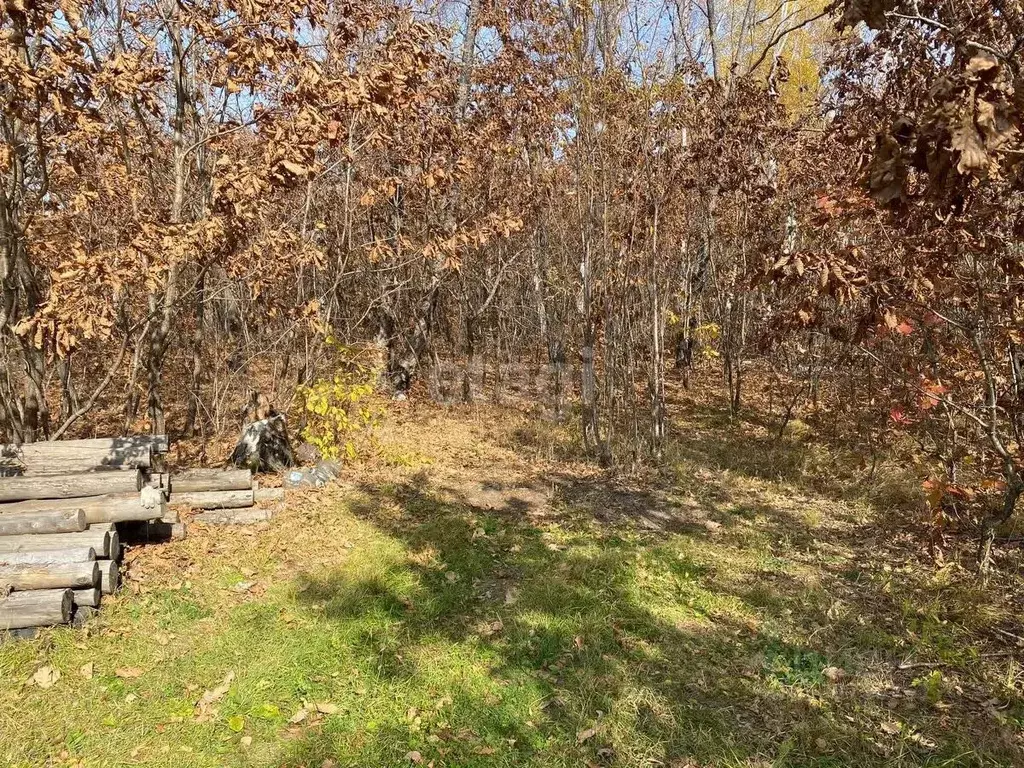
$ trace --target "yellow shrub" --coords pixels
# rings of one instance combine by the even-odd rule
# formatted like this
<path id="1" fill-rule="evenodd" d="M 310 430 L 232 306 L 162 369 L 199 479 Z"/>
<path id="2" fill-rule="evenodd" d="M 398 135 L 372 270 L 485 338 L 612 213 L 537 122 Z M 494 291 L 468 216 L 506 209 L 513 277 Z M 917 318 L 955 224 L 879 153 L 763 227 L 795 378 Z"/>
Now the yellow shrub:
<path id="1" fill-rule="evenodd" d="M 306 421 L 300 433 L 302 438 L 317 448 L 325 458 L 336 459 L 344 455 L 351 460 L 357 457 L 357 443 L 366 437 L 383 415 L 382 410 L 371 403 L 377 372 L 371 368 L 348 360 L 342 370 L 329 379 L 320 380 L 309 386 L 300 386 L 297 393 L 301 399 Z"/>

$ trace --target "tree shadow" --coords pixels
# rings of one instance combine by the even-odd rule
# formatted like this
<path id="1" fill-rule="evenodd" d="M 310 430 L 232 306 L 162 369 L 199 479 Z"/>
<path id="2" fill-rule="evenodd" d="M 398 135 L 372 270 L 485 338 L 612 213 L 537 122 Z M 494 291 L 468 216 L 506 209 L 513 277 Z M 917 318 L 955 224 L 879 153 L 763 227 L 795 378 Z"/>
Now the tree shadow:
<path id="1" fill-rule="evenodd" d="M 419 473 L 401 483 L 364 485 L 349 506 L 357 516 L 404 545 L 408 560 L 369 571 L 305 578 L 297 594 L 307 609 L 333 621 L 346 622 L 372 616 L 389 624 L 387 653 L 401 661 L 377 666 L 381 679 L 404 686 L 429 679 L 430 649 L 438 644 L 488 660 L 487 679 L 507 691 L 524 691 L 536 701 L 467 689 L 459 692 L 458 716 L 419 731 L 393 726 L 363 735 L 358 747 L 340 733 L 311 733 L 285 749 L 283 765 L 311 765 L 349 750 L 387 765 L 408 763 L 407 751 L 440 765 L 865 765 L 1008 765 L 1024 754 L 1005 728 L 985 715 L 937 709 L 912 690 L 910 673 L 897 671 L 906 649 L 900 610 L 876 584 L 848 578 L 849 562 L 841 557 L 820 567 L 822 582 L 805 579 L 799 552 L 822 538 L 797 514 L 757 504 L 710 529 L 676 512 L 654 529 L 592 505 L 608 498 L 560 488 L 542 505 L 507 486 L 508 503 L 477 506 Z M 623 510 L 660 508 L 665 497 L 644 491 L 614 499 Z M 828 546 L 850 548 L 862 532 L 855 527 L 828 533 Z M 371 659 L 383 655 L 380 634 L 358 641 L 356 651 Z M 747 547 L 746 535 L 764 536 L 789 550 Z M 738 558 L 758 557 L 755 567 L 703 552 L 715 548 Z M 876 681 L 878 667 L 895 674 Z M 684 535 L 665 539 L 666 530 Z"/>

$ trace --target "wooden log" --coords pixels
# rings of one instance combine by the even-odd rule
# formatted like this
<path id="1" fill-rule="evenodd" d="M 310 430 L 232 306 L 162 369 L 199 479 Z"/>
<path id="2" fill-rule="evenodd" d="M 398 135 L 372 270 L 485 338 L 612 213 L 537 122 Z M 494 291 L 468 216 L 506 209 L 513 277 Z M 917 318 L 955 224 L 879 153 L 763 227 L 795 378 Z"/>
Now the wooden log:
<path id="1" fill-rule="evenodd" d="M 97 556 L 103 558 L 117 557 L 120 552 L 120 543 L 117 531 L 109 524 L 102 524 L 98 526 L 91 526 L 85 531 L 73 533 L 0 537 L 0 553 L 13 552 L 28 552 L 46 550 L 60 550 L 72 548 L 90 547 L 95 550 Z"/>
<path id="2" fill-rule="evenodd" d="M 39 627 L 24 627 L 26 628 L 11 629 L 6 631 L 0 630 L 0 645 L 7 642 L 22 640 L 32 640 L 37 638 L 39 634 Z"/>
<path id="3" fill-rule="evenodd" d="M 104 472 L 75 474 L 17 477 L 0 479 L 0 502 L 16 502 L 25 500 L 64 499 L 122 493 L 139 492 L 143 486 L 145 478 L 141 470 L 136 469 L 132 472 Z"/>
<path id="4" fill-rule="evenodd" d="M 101 560 L 96 562 L 99 567 L 99 585 L 103 594 L 113 594 L 118 589 L 120 582 L 120 567 L 116 560 Z"/>
<path id="5" fill-rule="evenodd" d="M 49 626 L 68 622 L 71 617 L 73 602 L 73 592 L 69 589 L 56 589 L 19 592 L 15 592 L 0 600 L 0 630 L 11 630 L 29 627 Z"/>
<path id="6" fill-rule="evenodd" d="M 252 524 L 270 520 L 273 515 L 269 510 L 261 509 L 247 509 L 229 510 L 214 510 L 201 513 L 194 516 L 192 521 L 215 525 L 237 525 Z"/>
<path id="7" fill-rule="evenodd" d="M 46 534 L 76 532 L 85 530 L 87 526 L 85 511 L 81 509 L 53 509 L 16 515 L 0 516 L 0 536 L 5 536 L 29 534 Z"/>
<path id="8" fill-rule="evenodd" d="M 264 502 L 279 501 L 283 499 L 285 495 L 285 489 L 281 488 L 256 488 L 254 491 L 254 503 Z"/>
<path id="9" fill-rule="evenodd" d="M 160 521 L 146 523 L 146 536 L 148 540 L 155 542 L 161 542 L 181 540 L 186 537 L 186 527 L 184 523 L 180 522 L 171 523 Z"/>
<path id="10" fill-rule="evenodd" d="M 174 473 L 170 477 L 170 490 L 172 494 L 211 491 L 243 490 L 252 489 L 253 483 L 252 472 L 247 469 L 193 469 Z"/>
<path id="11" fill-rule="evenodd" d="M 178 522 L 148 521 L 150 522 L 141 522 L 123 523 L 120 533 L 122 541 L 130 545 L 141 545 L 157 543 L 164 543 L 185 538 L 186 532 L 186 527 L 184 523 Z"/>
<path id="12" fill-rule="evenodd" d="M 167 514 L 158 521 L 150 521 L 153 522 L 160 522 L 170 524 L 181 523 L 181 516 L 179 510 L 175 509 L 170 509 Z"/>
<path id="13" fill-rule="evenodd" d="M 39 564 L 85 562 L 96 560 L 96 553 L 93 547 L 84 547 L 78 546 L 64 549 L 19 551 L 11 552 L 0 552 L 0 566 L 7 565 Z"/>
<path id="14" fill-rule="evenodd" d="M 73 590 L 73 602 L 76 607 L 85 606 L 96 608 L 100 606 L 102 594 L 102 589 L 99 586 L 91 588 Z"/>
<path id="15" fill-rule="evenodd" d="M 17 591 L 22 591 L 67 588 L 83 588 L 96 586 L 100 578 L 100 571 L 96 561 L 84 562 L 10 565 L 0 566 L 0 585 L 7 585 Z"/>
<path id="16" fill-rule="evenodd" d="M 79 628 L 84 626 L 93 618 L 98 614 L 98 608 L 89 606 L 74 606 L 71 621 L 72 626 Z"/>
<path id="17" fill-rule="evenodd" d="M 139 521 L 161 518 L 167 514 L 166 503 L 157 496 L 158 501 L 147 504 L 142 501 L 147 490 L 141 492 L 66 499 L 58 501 L 30 500 L 0 505 L 0 518 L 9 515 L 57 508 L 64 509 L 82 508 L 89 524 L 108 522 Z M 0 484 L 6 481 L 0 479 Z"/>
<path id="18" fill-rule="evenodd" d="M 6 464 L 17 463 L 24 474 L 32 476 L 123 469 L 133 470 L 139 467 L 150 467 L 153 454 L 167 453 L 168 445 L 167 436 L 142 436 L 72 440 L 46 441 L 17 446 L 13 445 L 0 445 L 0 455 Z"/>
<path id="19" fill-rule="evenodd" d="M 180 506 L 198 509 L 228 509 L 243 508 L 253 506 L 253 490 L 210 491 L 185 493 L 172 493 L 167 503 L 171 506 Z"/>

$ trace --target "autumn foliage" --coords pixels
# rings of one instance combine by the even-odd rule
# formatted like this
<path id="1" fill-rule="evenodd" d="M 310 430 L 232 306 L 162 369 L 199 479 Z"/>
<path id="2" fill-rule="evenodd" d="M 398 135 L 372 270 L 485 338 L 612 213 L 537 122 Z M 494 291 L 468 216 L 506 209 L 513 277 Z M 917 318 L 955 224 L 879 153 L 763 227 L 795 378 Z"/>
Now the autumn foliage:
<path id="1" fill-rule="evenodd" d="M 0 20 L 0 357 L 0 439 L 26 442 L 76 433 L 102 412 L 113 428 L 203 435 L 235 427 L 235 407 L 255 378 L 271 382 L 283 403 L 334 376 L 340 364 L 327 338 L 377 350 L 385 389 L 469 400 L 508 377 L 530 375 L 537 396 L 558 413 L 576 412 L 586 451 L 608 465 L 658 460 L 667 434 L 665 381 L 703 361 L 720 365 L 733 411 L 741 408 L 748 374 L 771 375 L 788 403 L 832 391 L 832 407 L 855 414 L 856 436 L 872 449 L 904 434 L 919 444 L 921 482 L 939 537 L 957 529 L 980 532 L 987 563 L 995 529 L 1012 516 L 1023 487 L 1020 445 L 1024 439 L 1020 204 L 1023 16 L 1006 3 L 851 0 L 830 5 L 667 3 L 657 21 L 641 23 L 632 3 L 484 2 L 421 8 L 383 0 L 348 2 L 6 0 Z"/>

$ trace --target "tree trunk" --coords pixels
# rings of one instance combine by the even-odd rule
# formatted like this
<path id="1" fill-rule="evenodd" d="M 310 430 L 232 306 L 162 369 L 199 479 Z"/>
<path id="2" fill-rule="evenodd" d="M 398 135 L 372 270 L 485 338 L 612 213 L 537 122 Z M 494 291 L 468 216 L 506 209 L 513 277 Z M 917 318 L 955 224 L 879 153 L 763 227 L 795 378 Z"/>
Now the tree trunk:
<path id="1" fill-rule="evenodd" d="M 1024 486 L 1018 478 L 1011 478 L 1004 494 L 1003 506 L 996 515 L 987 517 L 983 523 L 979 549 L 979 572 L 986 573 L 991 569 L 992 561 L 992 549 L 995 537 L 996 529 L 1011 518 L 1015 510 L 1018 499 L 1024 491 Z"/>
<path id="2" fill-rule="evenodd" d="M 206 274 L 205 269 L 200 272 L 196 285 L 194 320 L 195 326 L 193 334 L 192 370 L 191 374 L 188 410 L 186 415 L 185 432 L 189 437 L 194 436 L 197 417 L 199 412 L 202 377 L 202 346 L 204 335 L 205 297 L 205 280 Z"/>

